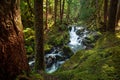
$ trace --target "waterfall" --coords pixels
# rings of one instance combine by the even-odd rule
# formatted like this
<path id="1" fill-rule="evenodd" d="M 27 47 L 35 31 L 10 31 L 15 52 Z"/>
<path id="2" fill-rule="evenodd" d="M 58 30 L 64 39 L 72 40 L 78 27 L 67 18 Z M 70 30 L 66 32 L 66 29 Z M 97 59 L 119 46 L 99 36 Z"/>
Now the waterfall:
<path id="1" fill-rule="evenodd" d="M 82 40 L 86 37 L 86 34 L 87 30 L 85 29 L 86 30 L 82 30 L 85 28 L 81 27 L 74 27 L 76 26 L 70 28 L 72 29 L 69 31 L 70 39 L 70 43 L 68 44 L 70 48 L 71 48 L 74 53 L 76 53 L 78 50 L 83 49 L 86 47 L 82 44 Z M 82 36 L 76 34 L 76 32 L 79 30 L 81 30 L 81 33 L 84 33 L 80 35 Z"/>
<path id="2" fill-rule="evenodd" d="M 49 53 L 45 55 L 45 57 L 46 67 L 47 65 L 46 70 L 47 73 L 51 73 L 57 70 L 60 66 L 62 64 L 67 60 L 68 60 L 63 54 L 63 52 L 58 48 L 53 48 L 52 52 Z M 88 31 L 82 27 L 78 27 L 72 26 L 70 31 L 69 32 L 70 37 L 70 41 L 68 45 L 74 53 L 81 49 L 84 49 L 86 47 L 82 44 L 82 40 L 87 36 L 87 33 Z M 34 59 L 33 61 L 30 61 L 29 64 L 30 66 L 34 64 L 35 63 Z M 76 34 L 79 29 L 81 32 L 80 31 L 81 35 L 78 35 Z"/>

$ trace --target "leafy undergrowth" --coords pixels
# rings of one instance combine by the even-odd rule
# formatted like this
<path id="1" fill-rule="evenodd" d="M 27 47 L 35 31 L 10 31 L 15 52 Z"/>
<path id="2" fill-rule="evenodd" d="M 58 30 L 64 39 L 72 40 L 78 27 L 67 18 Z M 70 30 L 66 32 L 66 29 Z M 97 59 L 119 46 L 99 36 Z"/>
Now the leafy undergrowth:
<path id="1" fill-rule="evenodd" d="M 100 39 L 98 41 L 95 48 L 91 50 L 81 50 L 79 51 L 74 55 L 60 67 L 58 71 L 54 73 L 55 76 L 59 76 L 57 77 L 61 80 L 120 80 L 120 68 L 119 70 L 120 66 L 120 39 L 118 38 L 114 35 L 111 34 L 107 34 L 105 35 Z"/>
<path id="2" fill-rule="evenodd" d="M 26 74 L 22 75 L 20 75 L 15 79 L 18 80 L 59 80 L 58 77 L 55 76 L 51 74 L 43 73 L 45 72 L 38 73 L 32 72 L 34 73 L 30 73 L 29 76 L 25 75 Z"/>
<path id="3" fill-rule="evenodd" d="M 20 75 L 15 79 L 18 80 L 44 80 L 43 76 L 41 74 L 35 73 L 31 73 L 33 74 L 29 74 L 29 76 L 25 75 L 26 74 L 22 75 Z"/>
<path id="4" fill-rule="evenodd" d="M 51 27 L 51 28 L 45 35 L 45 47 L 44 45 L 45 52 L 48 51 L 53 47 L 58 47 L 59 46 L 60 47 L 68 43 L 69 42 L 69 38 L 68 27 L 65 25 L 57 25 L 53 27 Z"/>

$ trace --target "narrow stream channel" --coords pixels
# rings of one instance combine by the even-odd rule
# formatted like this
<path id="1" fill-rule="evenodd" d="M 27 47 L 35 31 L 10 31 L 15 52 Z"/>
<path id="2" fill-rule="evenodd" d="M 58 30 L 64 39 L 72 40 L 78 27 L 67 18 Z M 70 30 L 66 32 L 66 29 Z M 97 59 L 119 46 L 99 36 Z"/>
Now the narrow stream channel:
<path id="1" fill-rule="evenodd" d="M 68 60 L 68 57 L 64 55 L 62 50 L 61 49 L 57 47 L 58 48 L 53 48 L 53 50 L 49 53 L 45 55 L 46 67 L 47 65 L 46 70 L 46 72 L 49 73 L 55 72 L 61 65 L 62 64 L 67 60 Z M 83 39 L 88 35 L 88 31 L 84 28 L 83 27 L 71 26 L 72 27 L 68 27 L 70 28 L 69 33 L 70 37 L 70 41 L 68 45 L 74 53 L 81 49 L 85 49 L 86 46 L 82 44 Z M 36 62 L 33 60 L 29 62 L 29 64 L 30 66 L 34 64 Z M 78 31 L 79 30 L 80 35 L 79 36 L 76 34 Z"/>

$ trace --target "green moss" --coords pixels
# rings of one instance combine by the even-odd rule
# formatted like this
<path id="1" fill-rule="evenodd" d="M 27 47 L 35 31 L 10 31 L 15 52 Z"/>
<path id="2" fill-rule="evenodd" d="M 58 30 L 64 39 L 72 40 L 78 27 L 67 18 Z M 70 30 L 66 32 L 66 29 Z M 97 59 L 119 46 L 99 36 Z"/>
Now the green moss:
<path id="1" fill-rule="evenodd" d="M 40 74 L 34 73 L 35 74 L 31 74 L 32 78 L 32 80 L 44 80 L 44 79 Z"/>
<path id="2" fill-rule="evenodd" d="M 34 54 L 34 44 L 35 46 L 34 40 L 35 38 L 34 33 L 35 33 L 33 29 L 29 28 L 27 28 L 23 31 L 25 36 L 24 35 L 25 39 L 25 46 L 27 54 L 28 55 Z"/>
<path id="3" fill-rule="evenodd" d="M 109 37 L 107 33 L 107 35 L 105 35 L 99 40 L 98 41 L 95 48 L 91 50 L 81 50 L 79 51 L 74 55 L 60 67 L 60 69 L 54 74 L 58 76 L 59 76 L 60 80 L 119 80 L 120 78 L 120 68 L 119 70 L 120 66 L 120 47 L 119 45 L 120 39 L 115 37 L 115 35 L 109 34 Z M 70 75 L 70 79 L 69 77 Z"/>
<path id="4" fill-rule="evenodd" d="M 64 46 L 63 49 L 64 55 L 68 56 L 69 57 L 70 57 L 74 54 L 72 50 L 71 50 L 69 46 Z"/>
<path id="5" fill-rule="evenodd" d="M 49 52 L 53 46 L 52 45 L 44 44 L 44 49 L 45 53 Z"/>
<path id="6" fill-rule="evenodd" d="M 51 31 L 50 32 L 46 34 L 47 38 L 46 40 L 46 44 L 54 46 L 61 46 L 67 44 L 69 41 L 69 34 L 67 30 L 66 31 L 67 26 L 65 27 L 64 25 L 65 29 L 62 28 L 63 26 L 62 27 L 60 26 L 56 27 L 52 27 Z"/>
<path id="7" fill-rule="evenodd" d="M 60 80 L 71 80 L 73 77 L 73 73 L 72 72 L 74 71 L 70 70 L 69 71 L 65 71 L 58 73 L 53 74 L 56 75 L 57 75 Z"/>
<path id="8" fill-rule="evenodd" d="M 33 73 L 33 72 L 28 75 L 30 76 L 25 75 L 27 74 L 19 75 L 17 76 L 16 80 L 44 80 L 42 75 L 37 73 Z"/>
<path id="9" fill-rule="evenodd" d="M 117 32 L 116 35 L 119 39 L 120 37 L 120 32 Z"/>

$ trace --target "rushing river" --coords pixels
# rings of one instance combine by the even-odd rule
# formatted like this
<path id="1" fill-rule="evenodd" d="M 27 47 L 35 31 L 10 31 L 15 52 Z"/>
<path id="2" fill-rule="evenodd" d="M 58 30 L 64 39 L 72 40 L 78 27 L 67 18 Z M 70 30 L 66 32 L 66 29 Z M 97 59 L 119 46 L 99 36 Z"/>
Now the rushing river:
<path id="1" fill-rule="evenodd" d="M 68 44 L 70 48 L 71 48 L 74 53 L 81 49 L 84 49 L 86 46 L 83 45 L 82 42 L 85 37 L 87 37 L 87 35 L 88 31 L 82 27 L 78 27 L 72 26 L 70 32 L 69 30 L 70 39 L 70 43 Z M 78 33 L 76 32 L 80 30 L 81 32 L 81 34 L 79 35 L 75 34 Z"/>
<path id="2" fill-rule="evenodd" d="M 78 51 L 76 50 L 85 49 L 86 46 L 82 44 L 83 39 L 88 35 L 88 31 L 84 28 L 83 27 L 71 26 L 72 27 L 68 27 L 70 28 L 69 33 L 70 37 L 70 41 L 68 45 L 74 53 Z M 62 50 L 59 48 L 53 48 L 53 50 L 49 53 L 45 55 L 46 67 L 47 65 L 46 70 L 46 72 L 51 73 L 57 70 L 60 66 L 62 64 L 67 60 L 68 60 L 68 57 L 64 55 Z M 34 64 L 36 62 L 33 60 L 29 62 L 29 64 L 30 66 Z M 81 31 L 79 35 L 76 34 L 78 30 Z"/>

